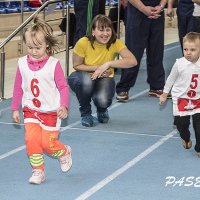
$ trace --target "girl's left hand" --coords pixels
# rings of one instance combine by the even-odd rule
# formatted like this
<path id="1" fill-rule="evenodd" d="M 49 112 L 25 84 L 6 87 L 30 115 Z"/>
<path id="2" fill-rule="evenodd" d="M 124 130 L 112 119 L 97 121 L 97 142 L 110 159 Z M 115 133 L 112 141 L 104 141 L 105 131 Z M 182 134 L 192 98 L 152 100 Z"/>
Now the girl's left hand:
<path id="1" fill-rule="evenodd" d="M 64 106 L 60 106 L 57 110 L 57 114 L 60 119 L 64 119 L 67 118 L 68 114 L 67 108 Z"/>
<path id="2" fill-rule="evenodd" d="M 108 62 L 98 67 L 93 74 L 92 73 L 91 79 L 94 80 L 101 77 L 104 72 L 110 67 L 110 65 Z"/>

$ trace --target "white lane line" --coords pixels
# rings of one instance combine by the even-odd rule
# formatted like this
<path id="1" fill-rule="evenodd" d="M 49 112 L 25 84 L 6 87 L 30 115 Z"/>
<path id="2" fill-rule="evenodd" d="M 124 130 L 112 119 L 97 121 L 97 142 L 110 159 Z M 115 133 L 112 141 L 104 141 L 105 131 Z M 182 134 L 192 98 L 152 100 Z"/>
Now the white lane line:
<path id="1" fill-rule="evenodd" d="M 7 153 L 0 155 L 0 159 L 1 157 L 0 161 L 2 159 L 10 156 L 24 149 L 25 147 L 23 146 L 25 145 L 21 146 Z M 78 121 L 77 121 L 65 127 L 61 127 L 60 133 L 61 132 L 62 132 L 68 129 L 72 128 L 72 127 L 77 125 L 80 124 L 80 120 Z M 145 90 L 135 95 L 131 96 L 130 100 L 131 99 L 133 99 L 138 97 L 142 95 L 148 91 L 149 90 Z M 124 103 L 120 103 L 116 102 L 108 109 L 110 110 L 123 104 Z M 3 123 L 6 124 L 7 124 L 7 123 L 1 122 L 3 125 Z M 10 124 L 17 124 L 15 123 L 9 123 Z M 24 124 L 19 124 L 22 125 Z"/>
<path id="2" fill-rule="evenodd" d="M 180 47 L 180 45 L 175 45 L 175 46 L 168 48 L 164 49 L 164 52 L 171 51 L 172 50 Z M 0 113 L 2 111 L 10 110 L 10 107 L 5 107 L 7 108 L 0 109 Z M 141 59 L 145 59 L 147 57 L 145 56 Z M 3 100 L 2 101 L 0 97 L 0 102 L 4 101 Z"/>
<path id="3" fill-rule="evenodd" d="M 174 46 L 173 47 L 167 48 L 163 51 L 170 51 L 177 48 L 180 48 L 180 44 Z"/>
<path id="4" fill-rule="evenodd" d="M 166 136 L 154 134 L 137 133 L 132 132 L 116 131 L 103 130 L 99 129 L 93 129 L 81 128 L 69 127 L 67 128 L 71 130 L 84 131 L 88 133 L 89 132 L 97 132 L 106 133 L 117 134 L 132 135 L 142 136 L 151 137 L 157 137 L 161 138 Z M 12 125 L 16 123 L 8 123 L 0 122 L 0 124 L 9 125 L 11 124 Z M 172 138 L 177 139 L 177 138 L 180 139 L 180 138 L 178 135 L 177 137 L 175 136 Z M 73 124 L 70 125 L 73 126 L 77 125 L 77 122 L 76 122 Z M 24 124 L 23 124 L 17 124 L 15 125 L 24 126 Z M 80 123 L 79 121 L 78 125 Z M 63 131 L 62 129 L 61 133 Z"/>
<path id="5" fill-rule="evenodd" d="M 15 149 L 4 154 L 0 155 L 0 160 L 1 160 L 14 154 L 16 154 L 16 153 L 25 149 L 25 145 L 21 146 Z"/>
<path id="6" fill-rule="evenodd" d="M 147 156 L 156 149 L 168 140 L 173 137 L 176 133 L 176 131 L 174 130 L 168 134 L 163 138 L 162 138 L 144 151 L 136 157 L 132 159 L 132 160 L 128 162 L 123 166 L 104 179 L 99 182 L 88 190 L 80 195 L 74 200 L 84 200 L 90 197 L 91 196 L 106 185 L 122 174 L 130 168 L 134 166 L 137 163 Z"/>
<path id="7" fill-rule="evenodd" d="M 72 127 L 77 125 L 80 124 L 80 121 L 77 121 L 65 127 L 61 127 L 60 133 L 61 132 L 62 132 L 66 130 L 71 128 Z M 148 89 L 147 89 L 145 90 L 144 90 L 135 95 L 132 96 L 128 99 L 131 100 L 132 100 L 148 92 Z M 107 109 L 110 110 L 111 110 L 119 106 L 125 104 L 120 102 L 116 102 Z M 13 122 L 0 122 L 0 124 L 9 125 L 18 125 L 22 126 L 25 124 L 17 124 Z M 94 116 L 96 113 L 93 113 Z"/>
<path id="8" fill-rule="evenodd" d="M 4 158 L 8 157 L 26 148 L 25 147 L 24 145 L 22 146 L 21 146 L 7 153 L 0 155 L 0 160 Z M 77 125 L 80 124 L 80 121 L 76 121 L 76 122 L 72 124 L 65 127 L 62 127 L 60 132 L 62 132 L 68 129 L 72 128 L 72 127 Z M 140 96 L 149 91 L 147 90 L 149 89 L 145 90 L 141 92 L 136 95 L 134 95 L 129 99 L 131 100 Z M 118 103 L 114 103 L 109 109 L 110 110 L 123 104 L 123 103 L 116 102 Z M 175 46 L 167 49 L 164 51 L 169 51 L 174 49 L 180 46 L 178 45 Z M 7 110 L 10 110 L 10 107 L 5 107 L 7 108 L 0 109 L 0 112 L 3 112 Z M 16 123 L 12 123 L 0 122 L 2 124 L 7 124 L 12 125 Z M 19 124 L 17 125 L 23 126 L 23 124 Z"/>
<path id="9" fill-rule="evenodd" d="M 80 124 L 80 121 L 78 121 L 74 123 L 65 127 L 61 127 L 61 132 L 62 132 L 73 127 L 74 126 Z M 124 104 L 125 103 L 116 102 L 108 108 L 109 111 L 115 108 Z M 134 99 L 146 93 L 148 90 L 146 90 L 148 89 L 144 90 L 141 92 L 137 94 L 130 97 L 130 100 Z M 93 113 L 94 116 L 96 113 Z"/>
<path id="10" fill-rule="evenodd" d="M 24 126 L 24 124 L 20 124 L 13 122 L 0 122 L 0 124 L 7 125 L 11 125 Z"/>
<path id="11" fill-rule="evenodd" d="M 166 136 L 164 135 L 148 134 L 142 133 L 127 132 L 119 131 L 111 131 L 107 130 L 93 129 L 80 128 L 76 128 L 73 127 L 69 129 L 71 130 L 84 131 L 88 133 L 89 132 L 95 132 L 106 133 L 117 134 L 132 135 L 152 137 L 155 137 L 162 138 Z M 179 137 L 172 137 L 175 138 L 181 138 Z"/>
<path id="12" fill-rule="evenodd" d="M 72 127 L 77 125 L 80 124 L 80 121 L 77 121 L 65 127 L 61 127 L 60 133 L 61 132 L 62 132 L 66 130 L 71 128 Z M 148 89 L 147 89 L 145 90 L 144 90 L 135 95 L 132 96 L 128 99 L 131 100 L 132 100 L 148 92 Z M 107 109 L 110 110 L 111 110 L 119 106 L 125 104 L 120 102 L 116 102 Z M 0 124 L 9 125 L 18 125 L 22 126 L 25 124 L 19 124 L 12 122 L 0 122 Z M 94 116 L 96 113 L 93 113 Z"/>

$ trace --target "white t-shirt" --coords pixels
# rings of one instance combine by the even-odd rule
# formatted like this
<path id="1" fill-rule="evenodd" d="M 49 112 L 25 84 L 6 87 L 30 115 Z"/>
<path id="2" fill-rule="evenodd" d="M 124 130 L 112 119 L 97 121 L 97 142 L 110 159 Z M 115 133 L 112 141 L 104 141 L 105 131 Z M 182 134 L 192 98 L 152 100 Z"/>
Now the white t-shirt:
<path id="1" fill-rule="evenodd" d="M 195 3 L 194 2 L 194 7 L 193 16 L 198 17 L 200 16 L 200 5 L 199 5 Z"/>
<path id="2" fill-rule="evenodd" d="M 196 113 L 200 113 L 200 59 L 194 64 L 189 61 L 183 57 L 181 58 L 176 60 L 176 61 L 167 80 L 164 88 L 164 92 L 168 94 L 171 89 L 172 98 L 173 102 L 173 113 L 175 116 L 179 116 L 192 115 Z"/>

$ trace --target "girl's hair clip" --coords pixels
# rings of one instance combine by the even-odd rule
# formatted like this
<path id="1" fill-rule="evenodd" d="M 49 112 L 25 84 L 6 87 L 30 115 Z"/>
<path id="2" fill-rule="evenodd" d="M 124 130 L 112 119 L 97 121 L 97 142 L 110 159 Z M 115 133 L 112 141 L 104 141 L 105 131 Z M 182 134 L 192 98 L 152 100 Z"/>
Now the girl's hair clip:
<path id="1" fill-rule="evenodd" d="M 31 23 L 31 27 L 33 28 L 37 25 L 36 24 L 33 20 Z"/>

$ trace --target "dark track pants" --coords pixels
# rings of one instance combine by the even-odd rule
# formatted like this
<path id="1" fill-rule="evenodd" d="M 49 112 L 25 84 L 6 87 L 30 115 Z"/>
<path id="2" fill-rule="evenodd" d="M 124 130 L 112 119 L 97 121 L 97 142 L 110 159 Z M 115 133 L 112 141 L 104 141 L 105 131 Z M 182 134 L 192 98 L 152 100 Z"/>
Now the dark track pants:
<path id="1" fill-rule="evenodd" d="M 74 46 L 78 40 L 82 37 L 85 36 L 87 28 L 87 14 L 88 4 L 89 0 L 75 0 L 74 3 L 74 8 L 76 20 L 76 30 L 74 38 Z M 92 13 L 93 17 L 97 15 L 99 12 L 99 0 L 94 0 Z"/>
<path id="2" fill-rule="evenodd" d="M 193 126 L 195 134 L 196 139 L 196 143 L 195 147 L 194 147 L 197 152 L 200 152 L 200 113 L 198 113 L 191 116 L 192 117 L 188 116 L 175 116 L 175 122 L 178 132 L 179 130 L 180 136 L 181 138 L 187 142 L 189 142 L 190 138 L 190 132 L 189 128 L 190 122 L 190 118 L 192 118 Z"/>
<path id="3" fill-rule="evenodd" d="M 146 47 L 147 63 L 147 81 L 150 85 L 150 89 L 158 90 L 163 89 L 165 82 L 165 74 L 163 66 L 164 37 L 164 12 L 161 17 L 155 20 L 148 19 L 146 16 L 129 3 L 128 4 L 127 10 L 126 35 L 126 44 L 129 49 L 135 56 L 139 64 L 135 67 L 127 69 L 123 69 L 122 72 L 120 81 L 117 85 L 116 90 L 117 93 L 124 91 L 129 91 L 129 89 L 135 85 L 136 79 L 138 74 L 140 63 L 145 49 Z"/>

